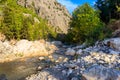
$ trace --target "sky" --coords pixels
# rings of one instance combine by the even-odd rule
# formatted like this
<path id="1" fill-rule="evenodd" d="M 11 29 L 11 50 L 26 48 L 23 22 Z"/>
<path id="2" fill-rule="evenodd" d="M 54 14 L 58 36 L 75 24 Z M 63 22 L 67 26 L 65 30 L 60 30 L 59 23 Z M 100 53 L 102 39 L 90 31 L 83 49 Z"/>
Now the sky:
<path id="1" fill-rule="evenodd" d="M 72 12 L 77 6 L 82 5 L 82 4 L 87 2 L 92 6 L 93 6 L 96 0 L 57 0 L 58 2 L 65 6 L 66 6 L 66 7 L 71 14 Z"/>

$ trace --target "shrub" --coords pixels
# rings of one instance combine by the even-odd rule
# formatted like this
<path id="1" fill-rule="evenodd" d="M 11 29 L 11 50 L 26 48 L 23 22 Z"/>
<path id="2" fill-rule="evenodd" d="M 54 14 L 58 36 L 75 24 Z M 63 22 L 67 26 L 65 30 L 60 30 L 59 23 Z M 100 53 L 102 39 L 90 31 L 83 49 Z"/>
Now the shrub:
<path id="1" fill-rule="evenodd" d="M 95 41 L 100 39 L 100 40 L 105 38 L 104 33 L 104 27 L 105 29 L 104 25 L 105 26 L 100 20 L 99 16 L 99 12 L 94 10 L 89 4 L 86 3 L 81 6 L 77 7 L 74 11 L 72 15 L 71 28 L 68 33 L 67 38 L 68 41 L 76 42 L 79 43 L 77 42 L 81 43 L 86 42 L 90 43 L 88 42 L 93 43 Z"/>
<path id="2" fill-rule="evenodd" d="M 56 37 L 56 34 L 54 30 L 53 31 L 51 27 L 47 25 L 47 21 L 42 19 L 43 18 L 38 17 L 37 14 L 36 14 L 30 10 L 21 6 L 17 5 L 16 0 L 6 0 L 6 2 L 4 2 L 4 6 L 1 9 L 1 10 L 4 15 L 3 16 L 2 15 L 3 19 L 4 20 L 0 21 L 1 22 L 0 29 L 1 32 L 6 35 L 6 38 L 10 40 L 11 39 L 26 39 L 31 40 L 44 39 L 42 38 L 47 39 L 49 34 L 54 37 Z M 35 18 L 36 18 L 40 21 L 39 22 L 35 22 L 34 19 Z M 29 14 L 29 16 L 26 16 L 22 14 Z"/>

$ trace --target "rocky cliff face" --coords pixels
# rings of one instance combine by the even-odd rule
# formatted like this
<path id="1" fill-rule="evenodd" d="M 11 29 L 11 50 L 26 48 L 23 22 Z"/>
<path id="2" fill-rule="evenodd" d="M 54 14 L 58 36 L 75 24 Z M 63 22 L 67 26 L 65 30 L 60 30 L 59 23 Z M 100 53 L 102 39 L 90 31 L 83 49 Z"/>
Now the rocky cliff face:
<path id="1" fill-rule="evenodd" d="M 69 24 L 71 16 L 65 7 L 63 6 L 55 0 L 18 0 L 17 2 L 18 4 L 27 8 L 29 8 L 36 12 L 37 14 L 38 15 L 43 18 L 49 21 L 48 22 L 48 23 L 55 27 L 56 32 L 57 31 L 60 31 L 64 33 L 67 33 L 67 31 Z"/>

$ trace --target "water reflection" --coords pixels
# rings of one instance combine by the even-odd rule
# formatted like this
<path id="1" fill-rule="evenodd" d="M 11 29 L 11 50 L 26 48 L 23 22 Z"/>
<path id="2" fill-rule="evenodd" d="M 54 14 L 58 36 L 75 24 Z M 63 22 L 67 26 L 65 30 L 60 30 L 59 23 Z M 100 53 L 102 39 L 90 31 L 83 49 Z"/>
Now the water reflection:
<path id="1" fill-rule="evenodd" d="M 7 60 L 7 62 L 0 62 L 0 75 L 2 74 L 6 74 L 3 76 L 6 76 L 8 80 L 24 80 L 25 77 L 32 74 L 37 73 L 37 70 L 39 70 L 38 67 L 39 66 L 43 69 L 49 67 L 51 67 L 59 63 L 64 61 L 65 59 L 66 61 L 66 57 L 62 55 L 58 54 L 52 54 L 51 56 L 47 56 L 45 57 L 44 55 L 45 59 L 46 60 L 41 60 L 40 62 L 39 57 L 41 56 L 36 56 L 30 57 L 30 56 L 28 57 L 24 57 L 16 59 L 15 59 L 12 61 Z"/>
<path id="2" fill-rule="evenodd" d="M 8 62 L 0 63 L 0 75 L 3 74 L 1 75 L 5 74 L 8 80 L 24 80 L 21 78 L 23 78 L 31 74 L 36 73 L 36 68 L 39 66 L 37 64 L 39 60 L 38 59 L 37 57 L 33 57 L 29 58 L 23 58 Z"/>

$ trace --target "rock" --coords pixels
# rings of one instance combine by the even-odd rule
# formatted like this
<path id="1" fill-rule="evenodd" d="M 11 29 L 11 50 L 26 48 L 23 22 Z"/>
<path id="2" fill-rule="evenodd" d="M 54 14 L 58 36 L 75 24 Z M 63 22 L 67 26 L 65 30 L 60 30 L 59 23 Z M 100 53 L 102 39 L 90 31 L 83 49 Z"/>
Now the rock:
<path id="1" fill-rule="evenodd" d="M 9 42 L 7 41 L 4 42 L 0 41 L 0 54 L 11 54 L 13 50 L 13 49 Z"/>
<path id="2" fill-rule="evenodd" d="M 47 70 L 46 70 L 44 71 L 39 72 L 36 74 L 34 74 L 26 78 L 26 80 L 68 80 L 65 78 L 61 76 L 64 74 L 60 74 L 60 70 L 59 73 L 57 70 L 54 70 L 57 71 L 57 73 L 56 71 L 55 73 L 53 69 L 52 71 L 50 70 L 51 71 Z"/>
<path id="3" fill-rule="evenodd" d="M 51 42 L 51 43 L 57 46 L 62 46 L 62 42 L 60 41 L 55 41 Z"/>
<path id="4" fill-rule="evenodd" d="M 14 52 L 17 53 L 28 53 L 29 50 L 32 45 L 32 42 L 30 42 L 27 40 L 21 40 L 17 42 L 14 47 Z"/>
<path id="5" fill-rule="evenodd" d="M 29 77 L 26 78 L 26 80 L 57 80 L 54 76 L 50 75 L 50 73 L 46 71 L 42 71 L 37 74 L 34 74 Z"/>
<path id="6" fill-rule="evenodd" d="M 1 74 L 0 76 L 0 80 L 9 80 L 7 79 L 5 74 Z"/>
<path id="7" fill-rule="evenodd" d="M 82 49 L 86 47 L 87 46 L 86 43 L 81 44 L 83 45 L 77 46 L 76 45 L 75 49 Z"/>
<path id="8" fill-rule="evenodd" d="M 54 26 L 54 27 L 57 32 L 66 33 L 67 33 L 68 27 L 69 29 L 69 24 L 71 16 L 66 8 L 59 3 L 55 0 L 49 0 L 51 1 L 47 0 L 18 0 L 17 3 L 18 4 L 26 8 L 28 8 L 34 11 L 36 14 L 44 19 L 48 20 L 48 23 L 53 26 Z M 38 20 L 37 22 L 39 22 Z"/>
<path id="9" fill-rule="evenodd" d="M 110 63 L 111 62 L 109 57 L 107 56 L 105 57 L 104 58 L 105 62 Z"/>
<path id="10" fill-rule="evenodd" d="M 120 51 L 120 38 L 113 38 L 111 39 L 105 40 L 105 44 L 114 49 Z"/>
<path id="11" fill-rule="evenodd" d="M 51 56 L 48 56 L 49 59 L 53 59 L 53 56 L 49 55 Z"/>
<path id="12" fill-rule="evenodd" d="M 42 67 L 40 65 L 37 69 L 37 71 L 41 71 L 42 69 Z"/>
<path id="13" fill-rule="evenodd" d="M 70 80 L 80 80 L 78 78 L 74 77 Z"/>
<path id="14" fill-rule="evenodd" d="M 73 69 L 77 68 L 77 65 L 73 64 L 66 64 L 63 66 L 67 66 L 65 67 Z"/>
<path id="15" fill-rule="evenodd" d="M 120 52 L 118 51 L 110 50 L 110 54 L 117 54 L 115 55 L 120 54 Z"/>
<path id="16" fill-rule="evenodd" d="M 39 60 L 44 60 L 46 58 L 44 57 L 39 57 Z"/>
<path id="17" fill-rule="evenodd" d="M 62 61 L 65 62 L 69 61 L 68 60 L 68 58 L 66 58 Z"/>
<path id="18" fill-rule="evenodd" d="M 114 70 L 115 69 L 110 69 L 106 67 L 99 65 L 101 66 L 98 65 L 94 65 L 90 67 L 86 70 L 84 72 L 82 75 L 85 79 L 86 77 L 86 80 L 120 80 L 120 71 Z"/>
<path id="19" fill-rule="evenodd" d="M 110 68 L 115 68 L 116 70 L 118 66 L 119 68 L 118 64 L 120 63 L 116 62 L 120 60 L 119 55 L 115 54 L 111 54 L 100 52 L 91 52 L 91 53 L 85 56 L 83 56 L 85 53 L 79 56 L 81 57 L 78 58 L 82 59 L 78 61 L 80 62 L 83 61 L 84 66 L 88 66 L 94 64 L 100 64 Z"/>
<path id="20" fill-rule="evenodd" d="M 16 44 L 17 40 L 13 39 L 11 39 L 10 42 L 11 45 L 14 46 Z"/>
<path id="21" fill-rule="evenodd" d="M 94 63 L 95 62 L 91 56 L 85 56 L 87 57 L 82 57 L 83 60 L 89 63 Z"/>
<path id="22" fill-rule="evenodd" d="M 48 54 L 48 52 L 46 48 L 45 44 L 41 43 L 38 41 L 33 41 L 32 45 L 30 49 L 30 51 L 34 53 L 38 53 L 42 54 L 42 53 L 46 55 Z"/>
<path id="23" fill-rule="evenodd" d="M 9 41 L 4 41 L 6 42 L 3 42 L 5 52 L 4 50 L 4 54 L 9 54 L 13 53 L 13 45 L 12 47 Z"/>
<path id="24" fill-rule="evenodd" d="M 33 76 L 29 77 L 29 79 L 33 80 L 40 79 L 46 80 L 46 77 L 49 80 L 82 80 L 120 80 L 120 71 L 116 71 L 119 70 L 120 70 L 120 58 L 119 53 L 117 54 L 119 51 L 115 51 L 115 50 L 107 46 L 102 42 L 99 42 L 98 44 L 97 42 L 95 46 L 91 46 L 87 48 L 83 49 L 80 49 L 73 46 L 63 47 L 64 46 L 60 46 L 57 48 L 61 51 L 65 51 L 64 52 L 66 55 L 62 54 L 60 54 L 66 57 L 67 60 L 64 61 L 64 58 L 58 56 L 58 52 L 57 55 L 53 54 L 52 56 L 47 56 L 50 58 L 54 58 L 55 65 L 49 66 L 46 67 L 48 68 L 42 68 L 42 70 L 41 70 L 41 66 L 40 69 L 41 71 L 39 72 Z M 41 78 L 44 73 L 42 72 L 47 72 L 47 76 L 45 75 L 43 75 L 43 78 Z M 75 53 L 76 54 L 80 54 L 76 56 L 78 57 L 76 58 L 74 58 Z M 49 62 L 53 60 L 49 60 L 47 63 L 48 65 L 48 63 L 52 64 Z M 60 60 L 63 60 L 61 64 Z M 65 56 L 68 55 L 71 55 L 69 56 Z M 71 47 L 73 48 L 68 48 Z M 39 70 L 39 67 L 38 68 Z"/>
<path id="25" fill-rule="evenodd" d="M 35 54 L 44 55 L 42 56 L 47 55 L 48 55 L 48 53 L 46 49 L 44 44 L 39 42 L 40 41 L 31 41 L 25 40 L 21 40 L 17 42 L 14 47 L 14 53 L 18 53 L 29 54 Z"/>
<path id="26" fill-rule="evenodd" d="M 75 56 L 73 55 L 75 55 L 75 50 L 70 48 L 69 47 L 65 53 L 67 55 Z"/>
<path id="27" fill-rule="evenodd" d="M 82 50 L 80 49 L 75 53 L 81 55 L 82 54 Z"/>

